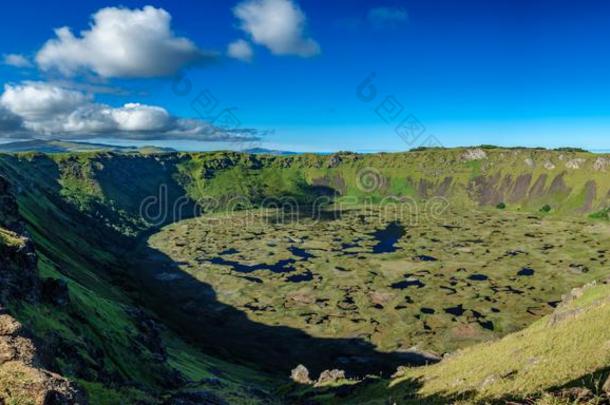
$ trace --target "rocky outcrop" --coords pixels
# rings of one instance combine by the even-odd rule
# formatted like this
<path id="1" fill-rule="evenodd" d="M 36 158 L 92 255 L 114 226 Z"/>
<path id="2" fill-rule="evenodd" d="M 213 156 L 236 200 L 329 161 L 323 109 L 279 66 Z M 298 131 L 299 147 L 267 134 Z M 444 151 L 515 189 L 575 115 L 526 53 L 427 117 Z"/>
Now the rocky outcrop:
<path id="1" fill-rule="evenodd" d="M 594 161 L 593 165 L 593 169 L 596 171 L 600 171 L 605 172 L 606 170 L 610 165 L 610 159 L 608 158 L 599 157 Z"/>
<path id="2" fill-rule="evenodd" d="M 318 387 L 339 382 L 346 379 L 345 371 L 337 369 L 331 370 L 324 370 L 320 375 L 317 381 L 314 386 Z"/>
<path id="3" fill-rule="evenodd" d="M 308 385 L 312 385 L 316 387 L 320 387 L 339 382 L 346 379 L 345 371 L 337 369 L 327 370 L 322 371 L 319 377 L 316 381 L 311 380 L 309 374 L 309 370 L 303 365 L 299 365 L 291 371 L 291 380 L 298 384 Z"/>
<path id="4" fill-rule="evenodd" d="M 580 307 L 573 308 L 569 305 L 574 301 L 582 297 L 587 290 L 597 285 L 596 281 L 587 284 L 582 287 L 572 289 L 570 292 L 562 296 L 562 299 L 560 304 L 550 316 L 548 322 L 548 326 L 554 326 L 567 320 L 575 318 L 586 311 L 586 308 Z M 598 304 L 604 301 L 608 301 L 608 298 L 604 298 L 595 303 Z"/>
<path id="5" fill-rule="evenodd" d="M 547 160 L 544 164 L 545 169 L 550 170 L 554 170 L 556 166 L 549 160 Z"/>
<path id="6" fill-rule="evenodd" d="M 575 159 L 570 159 L 570 160 L 566 162 L 565 167 L 569 169 L 580 169 L 580 168 L 586 161 L 585 159 L 581 158 L 573 158 Z"/>
<path id="7" fill-rule="evenodd" d="M 5 404 L 17 400 L 24 400 L 28 403 L 44 405 L 51 404 L 84 404 L 88 402 L 78 387 L 61 376 L 44 369 L 37 346 L 30 337 L 26 329 L 2 308 L 0 318 L 0 401 Z"/>
<path id="8" fill-rule="evenodd" d="M 306 384 L 308 385 L 313 383 L 313 382 L 310 378 L 309 374 L 309 370 L 303 365 L 299 364 L 297 367 L 293 369 L 291 373 L 291 380 L 298 384 Z"/>
<path id="9" fill-rule="evenodd" d="M 33 245 L 24 232 L 24 226 L 20 223 L 16 202 L 10 191 L 9 183 L 0 176 L 0 403 L 31 403 L 43 405 L 52 404 L 87 404 L 85 396 L 76 385 L 59 375 L 46 370 L 41 349 L 21 323 L 11 315 L 6 304 L 18 302 L 40 303 L 44 294 L 49 294 L 60 304 L 66 300 L 67 288 L 58 281 L 47 284 L 45 289 L 38 275 L 36 254 Z M 56 291 L 64 291 L 60 295 Z"/>
<path id="10" fill-rule="evenodd" d="M 487 158 L 487 154 L 486 153 L 483 149 L 477 148 L 475 149 L 469 149 L 465 151 L 462 155 L 462 160 L 468 161 L 485 159 Z"/>

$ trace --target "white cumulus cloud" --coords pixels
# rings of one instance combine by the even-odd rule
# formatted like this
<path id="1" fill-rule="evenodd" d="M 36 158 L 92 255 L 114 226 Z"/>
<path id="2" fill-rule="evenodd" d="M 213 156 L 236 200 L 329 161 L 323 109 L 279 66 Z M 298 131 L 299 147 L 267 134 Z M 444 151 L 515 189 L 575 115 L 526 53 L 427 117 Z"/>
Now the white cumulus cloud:
<path id="1" fill-rule="evenodd" d="M 316 41 L 306 35 L 306 16 L 297 4 L 290 0 L 246 0 L 235 7 L 233 11 L 235 16 L 240 20 L 240 28 L 249 34 L 254 43 L 265 46 L 273 53 L 279 55 L 295 55 L 303 57 L 310 57 L 320 53 L 320 46 Z"/>
<path id="2" fill-rule="evenodd" d="M 136 139 L 189 139 L 207 141 L 246 141 L 259 139 L 260 132 L 251 129 L 231 128 L 221 128 L 203 120 L 182 118 L 173 116 L 163 107 L 136 103 L 127 103 L 120 107 L 115 107 L 95 102 L 92 96 L 76 90 L 64 88 L 57 85 L 43 82 L 26 82 L 19 84 L 6 84 L 0 98 L 0 137 L 16 137 L 48 138 L 52 137 L 79 138 L 100 136 Z"/>
<path id="3" fill-rule="evenodd" d="M 25 68 L 33 66 L 28 58 L 23 55 L 19 54 L 4 54 L 2 58 L 3 64 L 21 68 Z"/>
<path id="4" fill-rule="evenodd" d="M 163 9 L 147 6 L 141 9 L 131 9 L 111 7 L 101 9 L 94 14 L 89 29 L 75 35 L 69 27 L 62 27 L 55 30 L 56 37 L 46 42 L 36 55 L 36 62 L 42 70 L 58 70 L 65 75 L 72 75 L 82 71 L 91 71 L 102 77 L 120 77 L 124 78 L 145 77 L 156 77 L 172 75 L 185 66 L 213 57 L 200 49 L 190 39 L 175 36 L 171 28 L 171 15 Z"/>
<path id="5" fill-rule="evenodd" d="M 4 92 L 0 97 L 0 104 L 13 113 L 21 117 L 26 121 L 37 122 L 56 116 L 63 115 L 73 111 L 83 104 L 89 103 L 90 97 L 83 93 L 54 86 L 40 82 L 26 82 L 25 84 L 19 85 L 4 85 Z"/>
<path id="6" fill-rule="evenodd" d="M 244 61 L 248 62 L 252 61 L 254 53 L 250 44 L 246 41 L 242 39 L 238 39 L 228 45 L 227 54 L 231 57 Z"/>

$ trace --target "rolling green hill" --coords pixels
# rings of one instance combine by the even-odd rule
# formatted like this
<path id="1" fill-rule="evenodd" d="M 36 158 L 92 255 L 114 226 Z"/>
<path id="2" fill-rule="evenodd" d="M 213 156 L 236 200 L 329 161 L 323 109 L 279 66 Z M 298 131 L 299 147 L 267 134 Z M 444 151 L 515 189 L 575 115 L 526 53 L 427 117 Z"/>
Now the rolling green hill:
<path id="1" fill-rule="evenodd" d="M 0 143 L 0 152 L 7 153 L 33 152 L 46 153 L 59 153 L 97 151 L 108 151 L 130 153 L 134 153 L 138 152 L 145 153 L 155 153 L 172 152 L 175 150 L 168 148 L 163 148 L 148 146 L 139 148 L 137 147 L 100 144 L 85 142 L 58 140 L 46 140 L 34 139 L 32 140 L 11 142 L 7 143 Z"/>

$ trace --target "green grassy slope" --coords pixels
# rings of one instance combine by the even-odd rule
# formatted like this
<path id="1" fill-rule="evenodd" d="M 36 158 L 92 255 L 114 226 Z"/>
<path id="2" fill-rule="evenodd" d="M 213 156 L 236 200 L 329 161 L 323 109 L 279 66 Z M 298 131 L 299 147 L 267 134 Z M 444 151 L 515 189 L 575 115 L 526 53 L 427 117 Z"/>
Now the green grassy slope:
<path id="1" fill-rule="evenodd" d="M 365 404 L 382 404 L 392 400 L 398 403 L 447 403 L 451 402 L 480 403 L 515 401 L 538 401 L 552 403 L 578 403 L 568 399 L 564 402 L 547 394 L 575 387 L 585 387 L 599 397 L 591 402 L 602 401 L 602 386 L 610 373 L 610 328 L 610 284 L 592 284 L 580 289 L 574 289 L 554 313 L 541 319 L 525 329 L 498 340 L 477 345 L 458 351 L 437 364 L 419 368 L 402 368 L 392 380 L 372 380 L 353 389 L 350 395 L 343 398 L 337 397 L 337 390 L 314 394 L 322 402 L 335 403 L 344 401 Z"/>
<path id="2" fill-rule="evenodd" d="M 63 166 L 56 169 L 54 162 L 43 156 L 34 156 L 22 161 L 7 157 L 0 162 L 0 172 L 11 180 L 18 193 L 19 210 L 36 248 L 40 275 L 44 278 L 61 279 L 67 283 L 70 299 L 64 307 L 50 303 L 17 301 L 10 306 L 10 313 L 32 331 L 37 339 L 45 344 L 53 361 L 53 370 L 84 387 L 92 403 L 132 403 L 140 400 L 146 403 L 159 403 L 171 396 L 187 391 L 203 391 L 229 400 L 253 403 L 261 402 L 274 381 L 261 373 L 205 355 L 166 327 L 151 313 L 141 309 L 134 294 L 128 293 L 135 289 L 121 258 L 132 241 L 113 224 L 107 226 L 94 215 L 83 215 L 107 199 L 100 193 L 97 182 L 86 177 L 91 173 L 67 175 Z M 70 164 L 87 162 L 87 156 L 69 157 L 59 156 L 59 163 L 66 157 Z M 12 243 L 13 234 L 2 232 L 2 239 Z M 250 391 L 250 385 L 256 385 L 260 391 L 254 397 Z M 91 199 L 93 204 L 89 205 L 75 195 Z M 115 216 L 112 205 L 107 212 Z"/>

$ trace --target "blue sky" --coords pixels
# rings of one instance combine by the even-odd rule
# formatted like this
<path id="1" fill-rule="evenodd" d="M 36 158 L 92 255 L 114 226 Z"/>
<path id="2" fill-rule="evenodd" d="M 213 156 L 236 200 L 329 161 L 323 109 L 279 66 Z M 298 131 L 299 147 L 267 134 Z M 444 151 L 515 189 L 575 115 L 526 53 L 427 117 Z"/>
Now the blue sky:
<path id="1" fill-rule="evenodd" d="M 0 18 L 0 55 L 22 55 L 33 66 L 16 68 L 15 63 L 0 65 L 0 82 L 15 86 L 31 83 L 51 83 L 84 93 L 97 104 L 119 108 L 128 102 L 163 107 L 172 117 L 214 121 L 212 117 L 202 117 L 191 104 L 203 91 L 217 100 L 216 114 L 226 109 L 238 120 L 240 129 L 255 129 L 260 139 L 211 142 L 204 138 L 183 139 L 175 129 L 156 140 L 151 131 L 142 140 L 123 128 L 118 135 L 103 131 L 91 135 L 92 139 L 118 143 L 154 143 L 186 149 L 213 149 L 255 146 L 300 151 L 354 150 L 359 151 L 404 150 L 432 140 L 446 146 L 486 143 L 552 147 L 570 145 L 596 149 L 610 149 L 610 3 L 595 1 L 446 1 L 432 0 L 394 1 L 363 1 L 273 0 L 294 6 L 304 17 L 300 28 L 294 31 L 299 38 L 287 45 L 276 38 L 257 39 L 258 32 L 245 30 L 235 10 L 241 4 L 258 1 L 191 1 L 51 2 L 25 1 L 5 3 Z M 68 26 L 77 38 L 80 31 L 90 29 L 91 15 L 104 8 L 121 6 L 134 11 L 148 5 L 166 10 L 171 17 L 173 36 L 185 38 L 212 57 L 178 68 L 193 86 L 186 96 L 175 93 L 171 74 L 104 74 L 86 68 L 67 73 L 59 71 L 57 58 L 42 68 L 36 57 L 47 41 L 55 37 L 53 28 Z M 246 62 L 227 55 L 227 44 L 242 38 L 254 53 L 251 61 Z M 405 141 L 395 129 L 406 118 L 417 119 L 419 138 Z M 369 102 L 358 96 L 359 86 L 373 72 L 376 97 Z M 41 130 L 45 136 L 78 138 L 78 133 L 56 128 Z M 20 115 L 21 105 L 7 96 L 5 106 Z M 314 41 L 318 49 L 306 48 L 306 41 Z"/>

